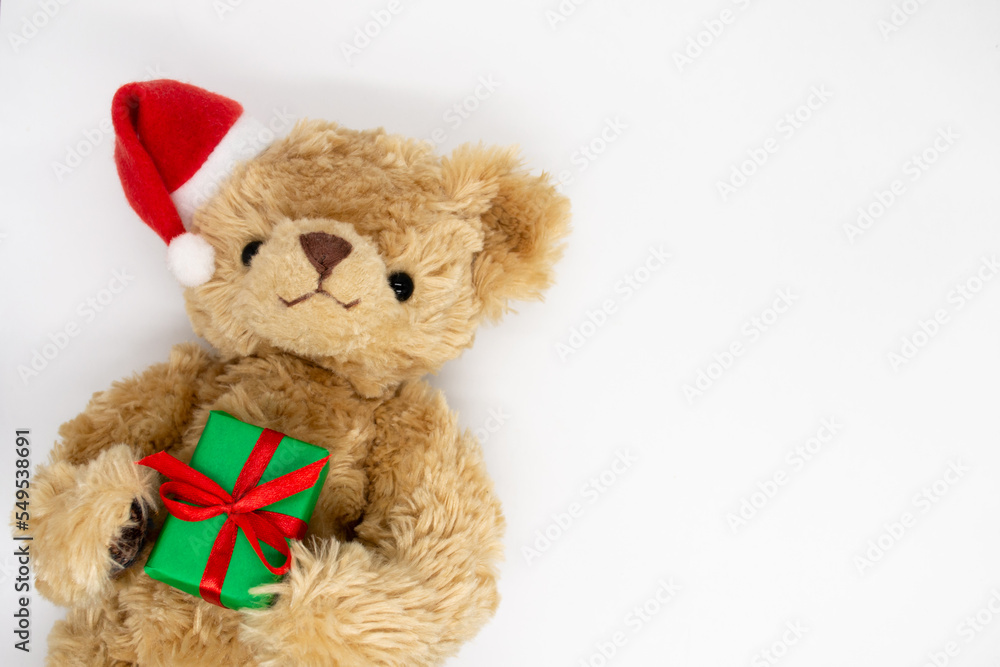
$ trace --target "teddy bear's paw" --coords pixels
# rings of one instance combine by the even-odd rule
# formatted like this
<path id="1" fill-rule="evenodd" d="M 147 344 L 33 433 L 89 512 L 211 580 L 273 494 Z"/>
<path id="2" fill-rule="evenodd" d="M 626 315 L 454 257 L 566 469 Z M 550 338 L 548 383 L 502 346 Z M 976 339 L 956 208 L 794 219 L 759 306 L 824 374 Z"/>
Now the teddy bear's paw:
<path id="1" fill-rule="evenodd" d="M 115 540 L 109 545 L 109 551 L 113 563 L 110 575 L 115 578 L 134 564 L 138 559 L 143 547 L 153 530 L 152 513 L 147 506 L 138 499 L 133 499 L 130 508 L 129 520 Z"/>
<path id="2" fill-rule="evenodd" d="M 40 467 L 34 481 L 35 492 L 32 530 L 36 553 L 35 561 L 38 590 L 53 602 L 67 606 L 87 603 L 110 593 L 113 588 L 113 575 L 120 573 L 141 555 L 143 543 L 149 538 L 148 520 L 155 506 L 156 472 L 134 464 L 140 455 L 124 444 L 111 446 L 86 464 L 76 465 L 63 461 Z"/>

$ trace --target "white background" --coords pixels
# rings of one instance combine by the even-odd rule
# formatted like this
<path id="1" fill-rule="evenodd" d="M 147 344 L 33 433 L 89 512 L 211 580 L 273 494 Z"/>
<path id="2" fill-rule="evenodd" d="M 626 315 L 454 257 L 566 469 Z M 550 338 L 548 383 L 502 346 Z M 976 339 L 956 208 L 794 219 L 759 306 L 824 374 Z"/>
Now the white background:
<path id="1" fill-rule="evenodd" d="M 444 152 L 466 141 L 520 143 L 530 165 L 561 176 L 574 208 L 574 234 L 545 304 L 526 304 L 435 378 L 466 426 L 486 434 L 484 449 L 509 521 L 500 612 L 453 665 L 871 665 L 1000 666 L 1000 617 L 987 606 L 1000 587 L 1000 462 L 998 404 L 1000 281 L 988 263 L 1000 254 L 1000 86 L 1000 6 L 986 0 L 907 0 L 895 14 L 892 0 L 688 2 L 618 1 L 559 2 L 408 2 L 350 59 L 342 51 L 388 2 L 159 2 L 67 2 L 46 18 L 42 2 L 5 1 L 0 14 L 0 263 L 4 305 L 0 484 L 7 507 L 13 502 L 13 430 L 31 428 L 34 464 L 45 460 L 59 424 L 81 411 L 91 393 L 165 358 L 172 343 L 193 339 L 177 285 L 164 268 L 162 243 L 128 208 L 114 172 L 111 137 L 101 132 L 114 90 L 124 82 L 162 76 L 185 80 L 235 98 L 266 123 L 277 110 L 427 138 L 442 127 Z M 28 659 L 11 649 L 15 563 L 7 548 L 0 560 L 2 664 L 42 664 L 45 635 L 61 612 L 33 595 L 33 651 Z M 24 381 L 17 370 L 71 322 L 81 329 L 40 372 Z M 135 278 L 97 314 L 84 308 L 122 268 Z M 826 418 L 840 426 L 807 463 L 795 457 Z M 672 255 L 666 265 L 647 272 L 651 246 Z M 681 588 L 667 603 L 656 601 L 661 579 Z M 744 526 L 732 524 L 744 500 L 758 505 Z M 793 302 L 782 314 L 767 311 L 783 289 Z M 620 451 L 636 459 L 625 471 L 608 472 Z M 454 106 L 476 107 L 456 128 Z M 853 230 L 861 206 L 877 216 Z M 684 394 L 703 372 L 701 395 Z M 645 281 L 630 293 L 623 276 Z M 611 482 L 598 494 L 589 479 Z M 724 195 L 719 183 L 741 184 Z"/>

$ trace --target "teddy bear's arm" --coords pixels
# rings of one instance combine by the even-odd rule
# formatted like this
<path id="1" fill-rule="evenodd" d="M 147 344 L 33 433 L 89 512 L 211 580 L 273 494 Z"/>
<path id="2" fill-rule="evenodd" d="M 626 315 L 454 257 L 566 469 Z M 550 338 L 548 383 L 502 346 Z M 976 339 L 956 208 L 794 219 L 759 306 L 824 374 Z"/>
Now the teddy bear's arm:
<path id="1" fill-rule="evenodd" d="M 356 528 L 357 540 L 294 543 L 295 565 L 284 581 L 268 589 L 280 595 L 271 610 L 246 612 L 247 638 L 278 664 L 399 665 L 435 665 L 454 653 L 486 623 L 498 605 L 496 565 L 502 556 L 503 515 L 485 468 L 480 447 L 473 437 L 460 434 L 453 417 L 440 394 L 422 382 L 405 386 L 398 396 L 381 408 L 376 419 L 377 435 L 367 467 L 370 483 L 364 521 Z"/>
<path id="2" fill-rule="evenodd" d="M 155 365 L 135 376 L 115 383 L 110 389 L 94 394 L 85 411 L 59 428 L 61 439 L 54 447 L 48 463 L 39 467 L 30 483 L 30 531 L 35 543 L 38 590 L 57 603 L 69 605 L 98 596 L 110 588 L 110 574 L 116 566 L 108 549 L 125 527 L 137 521 L 136 509 L 155 506 L 154 472 L 134 464 L 139 458 L 179 442 L 195 408 L 209 388 L 222 365 L 193 343 L 175 346 L 167 362 Z"/>
<path id="3" fill-rule="evenodd" d="M 153 365 L 143 372 L 113 383 L 111 388 L 94 394 L 85 411 L 59 428 L 60 441 L 54 446 L 51 461 L 64 461 L 76 465 L 87 463 L 116 443 L 128 443 L 139 454 L 146 455 L 161 451 L 179 443 L 195 409 L 213 386 L 213 382 L 223 365 L 195 343 L 182 343 L 173 348 L 167 361 Z"/>

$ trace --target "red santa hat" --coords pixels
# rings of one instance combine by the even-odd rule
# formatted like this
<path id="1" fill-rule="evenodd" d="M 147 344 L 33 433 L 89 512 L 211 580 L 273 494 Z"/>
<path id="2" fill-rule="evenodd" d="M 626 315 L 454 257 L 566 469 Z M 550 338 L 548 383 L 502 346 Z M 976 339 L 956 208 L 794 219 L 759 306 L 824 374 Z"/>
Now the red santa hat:
<path id="1" fill-rule="evenodd" d="M 252 158 L 262 150 L 273 135 L 257 121 L 246 114 L 239 103 L 194 86 L 170 79 L 125 84 L 116 92 L 112 105 L 112 119 L 116 135 L 115 160 L 125 194 L 133 210 L 168 243 L 167 260 L 169 269 L 182 284 L 191 287 L 203 284 L 215 273 L 214 250 L 208 242 L 188 230 L 195 210 L 211 198 L 238 162 Z"/>

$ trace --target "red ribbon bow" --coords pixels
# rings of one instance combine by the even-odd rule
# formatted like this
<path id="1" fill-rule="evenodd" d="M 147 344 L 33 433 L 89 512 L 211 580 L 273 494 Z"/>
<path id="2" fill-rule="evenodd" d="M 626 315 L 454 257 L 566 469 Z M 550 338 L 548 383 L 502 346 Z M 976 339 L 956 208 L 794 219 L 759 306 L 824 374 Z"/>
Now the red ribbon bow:
<path id="1" fill-rule="evenodd" d="M 184 521 L 202 521 L 226 513 L 227 518 L 212 547 L 200 586 L 203 599 L 224 608 L 220 598 L 222 587 L 235 547 L 238 529 L 242 529 L 258 557 L 270 572 L 279 575 L 289 571 L 293 559 L 285 538 L 302 540 L 308 525 L 296 517 L 260 509 L 314 485 L 329 456 L 258 486 L 258 482 L 285 434 L 264 428 L 237 479 L 231 495 L 214 481 L 166 452 L 161 452 L 144 458 L 137 463 L 156 470 L 171 479 L 160 486 L 159 493 L 170 514 Z M 261 541 L 283 554 L 284 562 L 275 568 L 261 551 Z"/>

